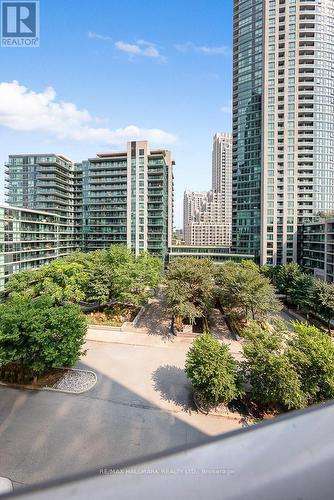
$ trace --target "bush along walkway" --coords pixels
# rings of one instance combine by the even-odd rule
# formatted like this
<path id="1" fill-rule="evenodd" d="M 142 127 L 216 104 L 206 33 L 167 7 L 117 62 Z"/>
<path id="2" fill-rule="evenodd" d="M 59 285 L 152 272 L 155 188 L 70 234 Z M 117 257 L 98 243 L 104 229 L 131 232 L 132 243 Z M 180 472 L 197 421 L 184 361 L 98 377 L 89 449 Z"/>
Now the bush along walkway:
<path id="1" fill-rule="evenodd" d="M 69 369 L 86 353 L 83 348 L 86 332 L 86 322 L 82 315 L 78 306 L 68 303 L 58 307 L 50 297 L 40 297 L 32 299 L 28 296 L 13 298 L 0 305 L 0 382 L 7 384 L 11 384 L 32 389 L 48 389 L 75 392 L 82 392 L 96 383 L 96 376 L 93 372 Z"/>

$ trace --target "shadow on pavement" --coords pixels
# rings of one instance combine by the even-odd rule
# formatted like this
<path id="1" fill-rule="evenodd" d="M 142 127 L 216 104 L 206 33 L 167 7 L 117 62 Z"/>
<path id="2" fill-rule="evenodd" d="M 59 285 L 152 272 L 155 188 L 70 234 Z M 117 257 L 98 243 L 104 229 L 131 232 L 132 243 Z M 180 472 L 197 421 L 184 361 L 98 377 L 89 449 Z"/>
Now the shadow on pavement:
<path id="1" fill-rule="evenodd" d="M 181 445 L 201 443 L 209 439 L 207 435 L 183 420 L 179 419 L 176 412 L 166 411 L 95 369 L 98 379 L 94 388 L 85 393 L 78 395 L 53 392 L 17 389 L 0 386 L 0 474 L 16 482 L 31 484 L 94 469 L 98 475 L 100 467 L 109 467 L 113 464 L 145 457 L 154 453 L 167 451 Z M 171 366 L 163 366 L 154 372 L 154 382 L 162 397 L 174 402 L 182 408 L 189 411 L 191 407 L 188 395 L 190 391 L 182 369 Z M 77 366 L 84 369 L 92 369 L 81 362 Z M 131 370 L 131 359 L 127 367 Z"/>
<path id="2" fill-rule="evenodd" d="M 155 390 L 159 392 L 162 399 L 168 402 L 171 402 L 183 410 L 190 413 L 191 411 L 196 409 L 192 399 L 192 390 L 191 385 L 186 376 L 184 370 L 176 366 L 170 365 L 165 365 L 158 368 L 153 372 L 152 377 Z"/>

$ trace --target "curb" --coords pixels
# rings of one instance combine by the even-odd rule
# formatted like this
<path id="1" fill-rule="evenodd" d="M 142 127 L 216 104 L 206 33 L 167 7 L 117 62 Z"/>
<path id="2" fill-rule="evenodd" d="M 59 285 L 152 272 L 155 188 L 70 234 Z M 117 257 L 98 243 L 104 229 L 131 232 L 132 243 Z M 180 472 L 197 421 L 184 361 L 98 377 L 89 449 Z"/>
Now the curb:
<path id="1" fill-rule="evenodd" d="M 198 401 L 196 396 L 194 392 L 193 394 L 193 400 L 196 407 L 199 412 L 207 416 L 213 416 L 222 418 L 226 418 L 232 420 L 240 420 L 246 417 L 240 414 L 236 415 L 231 412 L 223 414 L 220 414 L 213 411 L 205 411 L 201 406 Z"/>
<path id="2" fill-rule="evenodd" d="M 57 368 L 57 370 L 76 371 L 88 373 L 93 374 L 95 380 L 92 386 L 87 389 L 80 391 L 73 391 L 62 389 L 58 389 L 50 387 L 35 387 L 31 385 L 26 384 L 22 384 L 8 383 L 0 381 L 1 386 L 9 387 L 17 389 L 22 389 L 38 391 L 45 391 L 65 393 L 66 394 L 79 395 L 89 391 L 96 385 L 97 381 L 97 377 L 96 373 L 90 370 L 77 369 L 69 368 Z"/>
<path id="3" fill-rule="evenodd" d="M 103 325 L 87 324 L 87 330 L 88 328 L 91 329 L 104 330 L 117 331 L 121 332 L 123 330 L 121 330 L 124 324 L 123 325 L 118 327 L 116 326 L 107 325 Z"/>

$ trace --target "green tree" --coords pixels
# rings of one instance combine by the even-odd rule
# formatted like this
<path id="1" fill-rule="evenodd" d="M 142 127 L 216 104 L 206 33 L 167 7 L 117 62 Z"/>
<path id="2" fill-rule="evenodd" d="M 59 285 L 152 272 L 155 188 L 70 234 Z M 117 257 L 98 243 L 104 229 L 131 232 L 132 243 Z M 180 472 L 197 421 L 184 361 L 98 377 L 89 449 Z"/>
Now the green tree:
<path id="1" fill-rule="evenodd" d="M 314 280 L 314 308 L 317 313 L 323 318 L 327 321 L 328 327 L 328 332 L 331 336 L 331 322 L 334 318 L 334 284 L 318 280 Z"/>
<path id="2" fill-rule="evenodd" d="M 56 303 L 68 302 L 72 302 L 76 303 L 84 300 L 86 288 L 88 284 L 88 275 L 85 271 L 83 265 L 73 262 L 67 262 L 59 259 L 34 271 L 27 271 L 13 275 L 6 286 L 6 291 L 11 296 L 28 294 L 31 297 L 36 297 L 44 295 L 49 295 Z"/>
<path id="3" fill-rule="evenodd" d="M 188 257 L 176 259 L 171 263 L 165 275 L 166 295 L 168 306 L 173 316 L 176 317 L 176 324 L 178 329 L 182 329 L 182 319 L 188 319 L 192 324 L 197 317 L 206 319 L 209 311 L 212 305 L 215 289 L 215 285 L 213 277 L 214 272 L 212 262 L 207 259 L 199 259 Z"/>
<path id="4" fill-rule="evenodd" d="M 112 285 L 111 294 L 113 301 L 124 303 L 130 303 L 136 305 L 144 302 L 148 296 L 148 290 L 157 286 L 161 279 L 162 264 L 159 258 L 150 255 L 144 251 L 140 256 L 136 258 L 133 252 L 125 245 L 114 245 L 109 249 L 107 260 L 112 277 Z"/>
<path id="5" fill-rule="evenodd" d="M 157 257 L 150 255 L 148 252 L 144 251 L 137 257 L 136 262 L 136 288 L 140 290 L 140 291 L 144 290 L 148 287 L 153 288 L 157 287 L 161 281 L 162 273 L 162 264 L 161 260 Z"/>
<path id="6" fill-rule="evenodd" d="M 88 266 L 90 262 L 96 260 L 96 256 L 101 252 L 101 253 L 104 251 L 85 252 L 79 251 L 81 250 L 77 250 L 73 252 L 72 252 L 66 256 L 65 256 L 61 259 L 63 262 L 80 264 L 86 267 Z"/>
<path id="7" fill-rule="evenodd" d="M 112 298 L 113 275 L 110 266 L 102 260 L 96 260 L 88 263 L 87 269 L 88 279 L 88 284 L 86 288 L 85 299 L 88 302 L 96 302 L 100 305 L 104 305 L 108 303 Z"/>
<path id="8" fill-rule="evenodd" d="M 246 320 L 249 318 L 258 321 L 264 321 L 273 314 L 277 313 L 281 308 L 281 303 L 275 298 L 275 290 L 269 279 L 260 272 L 259 267 L 252 262 L 248 261 L 244 261 L 240 264 L 229 261 L 222 265 L 217 272 L 216 279 L 220 301 L 222 306 L 231 312 L 236 312 L 241 320 Z"/>
<path id="9" fill-rule="evenodd" d="M 286 339 L 289 335 L 285 325 L 278 321 L 270 334 L 258 325 L 254 323 L 248 328 L 244 329 L 244 335 L 247 340 L 243 348 L 243 355 L 245 360 L 242 364 L 242 372 L 245 383 L 250 383 L 251 387 L 251 398 L 255 401 L 269 407 L 288 410 L 306 407 L 306 399 L 302 389 L 300 379 L 294 367 L 286 353 Z"/>
<path id="10" fill-rule="evenodd" d="M 6 293 L 10 296 L 27 294 L 31 297 L 36 297 L 46 294 L 59 304 L 65 302 L 78 303 L 82 301 L 97 302 L 102 305 L 112 302 L 139 304 L 147 299 L 149 289 L 156 287 L 161 279 L 162 265 L 161 260 L 144 252 L 137 259 L 126 245 L 114 245 L 108 250 L 102 250 L 85 253 L 77 251 L 63 258 L 55 261 L 34 271 L 27 271 L 13 275 L 6 286 Z"/>
<path id="11" fill-rule="evenodd" d="M 315 327 L 304 323 L 294 322 L 293 325 L 294 334 L 291 338 L 288 345 L 288 357 L 291 363 L 294 367 L 301 381 L 301 387 L 309 405 L 322 402 L 334 398 L 334 346 L 331 339 Z"/>
<path id="12" fill-rule="evenodd" d="M 309 312 L 314 306 L 314 278 L 311 276 L 303 273 L 296 277 L 293 286 L 289 289 L 289 294 L 291 302 L 299 309 L 304 309 L 308 317 Z"/>
<path id="13" fill-rule="evenodd" d="M 219 342 L 215 337 L 208 333 L 196 338 L 187 354 L 185 367 L 185 371 L 192 384 L 193 388 L 200 396 L 206 405 L 214 407 L 222 403 L 228 403 L 242 394 L 242 391 L 237 370 L 237 365 L 230 353 L 227 345 Z"/>
<path id="14" fill-rule="evenodd" d="M 39 276 L 39 272 L 34 270 L 28 270 L 16 273 L 11 276 L 6 284 L 5 290 L 7 295 L 22 294 L 34 296 L 34 285 L 38 282 Z"/>
<path id="15" fill-rule="evenodd" d="M 16 297 L 0 305 L 0 376 L 5 379 L 18 382 L 26 382 L 54 367 L 68 367 L 74 365 L 83 353 L 82 348 L 85 340 L 86 328 L 86 323 L 77 306 L 70 304 L 57 307 L 50 297 L 43 296 L 33 300 L 28 297 Z"/>
<path id="16" fill-rule="evenodd" d="M 275 274 L 275 285 L 280 293 L 285 294 L 287 298 L 291 291 L 296 288 L 296 283 L 298 279 L 302 274 L 301 268 L 298 264 L 294 262 L 290 262 L 290 263 L 277 267 L 277 271 Z"/>

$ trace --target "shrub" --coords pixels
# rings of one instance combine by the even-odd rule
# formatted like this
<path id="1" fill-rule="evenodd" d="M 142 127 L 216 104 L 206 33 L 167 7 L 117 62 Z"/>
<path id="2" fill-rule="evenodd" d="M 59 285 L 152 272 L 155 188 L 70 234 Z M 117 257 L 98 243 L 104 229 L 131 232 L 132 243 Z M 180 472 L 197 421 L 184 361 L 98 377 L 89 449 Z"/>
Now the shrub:
<path id="1" fill-rule="evenodd" d="M 226 404 L 239 396 L 242 392 L 237 371 L 237 365 L 230 353 L 227 345 L 221 343 L 214 337 L 210 333 L 206 333 L 195 339 L 190 349 L 187 354 L 185 371 L 192 384 L 193 388 L 202 398 L 206 405 L 214 407 L 222 403 Z"/>
<path id="2" fill-rule="evenodd" d="M 299 376 L 301 381 L 301 386 L 307 400 L 308 405 L 321 402 L 334 398 L 334 346 L 331 339 L 325 334 L 313 326 L 302 323 L 294 322 L 293 327 L 295 335 L 291 337 L 288 348 L 288 355 L 289 359 Z"/>
<path id="3" fill-rule="evenodd" d="M 289 410 L 299 408 L 306 406 L 305 396 L 301 388 L 300 380 L 298 375 L 286 354 L 284 335 L 287 333 L 276 324 L 276 329 L 269 333 L 254 323 L 249 328 L 245 329 L 243 333 L 247 340 L 243 348 L 243 353 L 245 360 L 242 364 L 242 371 L 245 384 L 250 382 L 251 388 L 251 399 L 257 403 L 270 407 L 274 407 L 278 409 Z"/>
<path id="4" fill-rule="evenodd" d="M 15 382 L 27 382 L 34 377 L 42 374 L 54 367 L 66 367 L 73 366 L 83 353 L 82 349 L 86 332 L 86 321 L 82 316 L 78 306 L 68 304 L 61 306 L 56 306 L 48 296 L 31 300 L 30 298 L 18 297 L 0 305 L 0 377 Z"/>
<path id="5" fill-rule="evenodd" d="M 300 408 L 334 398 L 334 346 L 330 338 L 315 327 L 304 323 L 292 322 L 293 332 L 289 332 L 285 323 L 279 321 L 273 324 L 270 332 L 266 331 L 254 323 L 244 330 L 244 335 L 247 340 L 243 350 L 245 361 L 242 366 L 243 379 L 251 384 L 251 398 L 258 403 L 287 410 Z"/>

